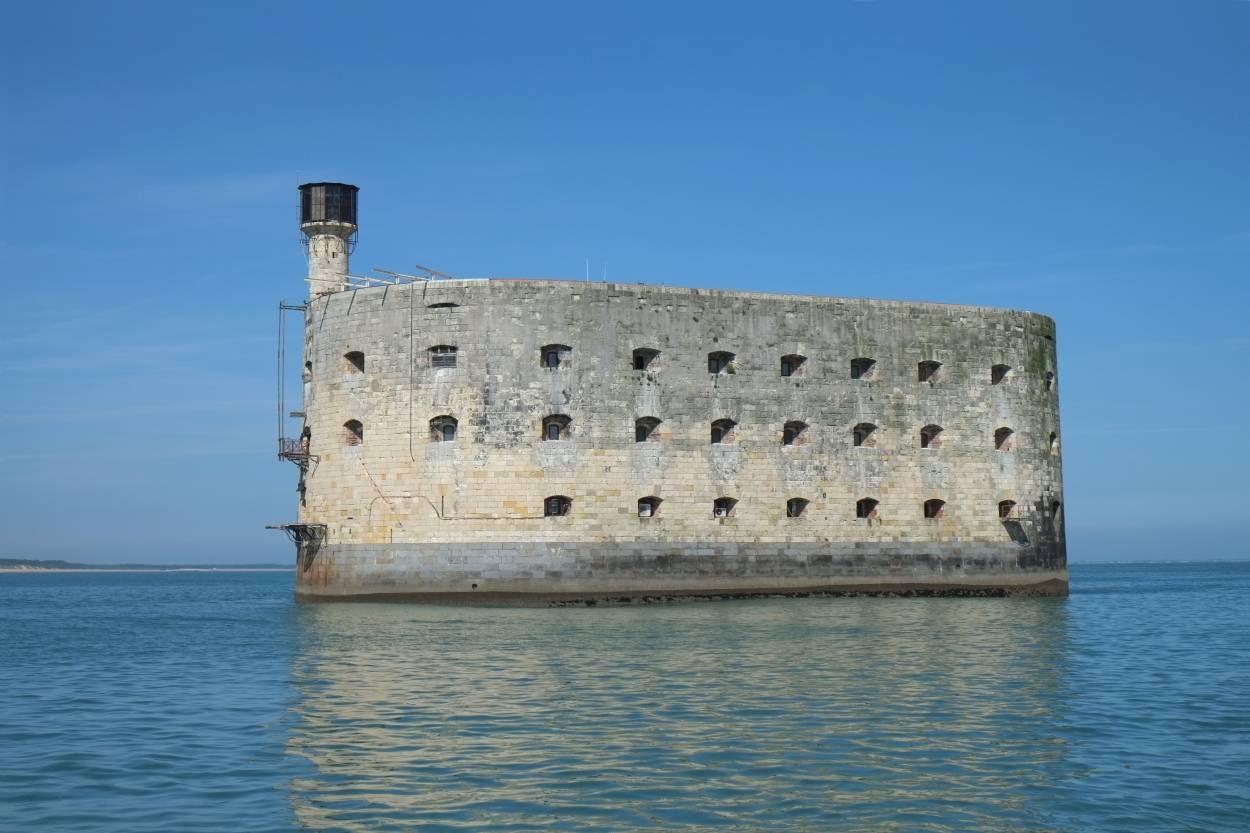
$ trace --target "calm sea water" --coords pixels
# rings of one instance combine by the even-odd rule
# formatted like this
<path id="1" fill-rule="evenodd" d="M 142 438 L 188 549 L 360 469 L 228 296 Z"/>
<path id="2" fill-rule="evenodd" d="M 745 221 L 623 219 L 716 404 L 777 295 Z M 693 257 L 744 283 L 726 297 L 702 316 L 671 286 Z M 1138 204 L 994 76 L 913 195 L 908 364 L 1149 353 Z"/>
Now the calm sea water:
<path id="1" fill-rule="evenodd" d="M 294 605 L 291 574 L 0 574 L 0 829 L 8 831 L 566 830 L 883 831 L 1248 831 L 1250 822 L 1250 564 L 1074 567 L 1070 599 L 915 599 L 772 600 L 585 609 L 485 609 L 394 605 Z"/>

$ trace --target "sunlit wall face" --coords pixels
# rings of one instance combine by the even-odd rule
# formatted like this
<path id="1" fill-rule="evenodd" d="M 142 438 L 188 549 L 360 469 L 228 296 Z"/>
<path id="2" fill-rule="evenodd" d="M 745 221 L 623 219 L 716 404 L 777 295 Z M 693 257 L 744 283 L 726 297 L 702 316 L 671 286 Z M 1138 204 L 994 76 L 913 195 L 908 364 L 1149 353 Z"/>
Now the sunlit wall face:
<path id="1" fill-rule="evenodd" d="M 846 599 L 555 610 L 349 605 L 302 606 L 288 752 L 306 758 L 315 773 L 292 783 L 291 802 L 300 822 L 314 829 L 370 830 L 439 823 L 494 830 L 540 829 L 561 819 L 573 829 L 632 830 L 668 825 L 712 826 L 734 820 L 744 829 L 826 830 L 836 823 L 860 830 L 896 830 L 899 817 L 911 817 L 919 829 L 963 829 L 1015 819 L 1028 829 L 1045 829 L 1045 791 L 1071 768 L 1054 727 L 1065 720 L 1068 627 L 1066 602 L 1051 599 L 987 600 Z"/>

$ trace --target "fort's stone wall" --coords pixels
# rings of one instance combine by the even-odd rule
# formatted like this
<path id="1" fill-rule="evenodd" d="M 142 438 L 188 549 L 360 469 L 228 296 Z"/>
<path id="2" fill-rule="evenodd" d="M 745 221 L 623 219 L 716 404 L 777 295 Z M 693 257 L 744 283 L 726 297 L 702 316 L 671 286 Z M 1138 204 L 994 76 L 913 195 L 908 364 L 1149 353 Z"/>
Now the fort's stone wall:
<path id="1" fill-rule="evenodd" d="M 341 292 L 312 299 L 307 312 L 305 410 L 314 461 L 305 477 L 300 522 L 326 525 L 326 539 L 301 565 L 298 591 L 305 597 L 367 593 L 467 593 L 610 594 L 613 590 L 794 589 L 895 582 L 939 586 L 1066 584 L 1054 324 L 1033 313 L 962 306 L 562 281 L 451 280 Z M 543 440 L 543 418 L 553 414 L 572 419 L 558 440 Z M 445 415 L 457 420 L 454 440 L 436 440 L 429 421 Z M 435 368 L 430 347 L 455 346 L 455 368 Z M 660 419 L 654 439 L 636 443 L 635 419 Z M 544 500 L 553 495 L 571 499 L 567 515 L 544 516 Z M 711 443 L 711 423 L 724 418 L 735 422 L 726 442 Z M 709 373 L 709 352 L 735 354 L 725 371 Z M 562 345 L 559 368 L 542 367 L 544 345 Z M 639 517 L 638 500 L 651 495 L 662 499 L 654 517 Z M 636 348 L 659 351 L 646 370 L 633 369 Z M 868 378 L 852 379 L 852 359 L 875 360 Z M 714 517 L 713 501 L 723 497 L 737 500 L 729 517 Z M 782 356 L 806 357 L 790 377 L 781 375 Z M 787 421 L 807 425 L 792 444 L 782 442 Z M 873 518 L 856 517 L 861 498 L 878 500 Z M 856 425 L 878 426 L 862 446 L 853 444 Z M 936 444 L 922 448 L 922 428 L 941 426 Z M 800 517 L 787 517 L 787 500 L 808 501 Z M 930 380 L 920 381 L 921 362 L 941 363 Z M 944 500 L 937 518 L 925 518 L 925 501 Z M 364 438 L 357 445 L 344 423 L 358 421 Z M 995 431 L 1012 429 L 1004 449 L 996 448 Z M 1001 501 L 1014 501 L 1013 518 L 1000 519 Z M 999 384 L 991 378 L 994 365 L 1011 367 Z M 363 353 L 362 371 L 345 354 Z"/>

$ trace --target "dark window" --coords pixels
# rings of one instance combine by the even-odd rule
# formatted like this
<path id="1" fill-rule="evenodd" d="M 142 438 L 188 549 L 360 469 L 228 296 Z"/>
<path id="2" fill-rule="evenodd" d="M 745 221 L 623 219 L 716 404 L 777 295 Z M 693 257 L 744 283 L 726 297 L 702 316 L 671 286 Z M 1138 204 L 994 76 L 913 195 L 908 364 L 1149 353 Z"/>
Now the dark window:
<path id="1" fill-rule="evenodd" d="M 346 365 L 348 372 L 357 373 L 363 373 L 365 369 L 365 357 L 363 352 L 357 351 L 352 351 L 344 354 Z"/>
<path id="2" fill-rule="evenodd" d="M 303 376 L 304 380 L 310 379 L 312 375 L 312 370 L 313 366 L 311 361 L 306 361 L 304 367 L 304 372 Z"/>
<path id="3" fill-rule="evenodd" d="M 632 354 L 632 365 L 634 370 L 645 370 L 650 368 L 652 363 L 660 354 L 658 350 L 647 348 L 636 348 Z"/>
<path id="4" fill-rule="evenodd" d="M 939 499 L 931 499 L 924 502 L 923 507 L 923 511 L 925 519 L 937 519 L 943 517 L 945 502 Z"/>
<path id="5" fill-rule="evenodd" d="M 722 419 L 712 422 L 711 429 L 710 439 L 713 444 L 727 443 L 732 441 L 733 437 L 733 431 L 736 424 L 733 420 L 727 419 Z"/>
<path id="6" fill-rule="evenodd" d="M 430 362 L 431 367 L 436 369 L 447 368 L 453 368 L 456 366 L 458 349 L 454 346 L 446 345 L 438 345 L 433 347 L 429 348 Z"/>
<path id="7" fill-rule="evenodd" d="M 1059 441 L 1057 433 L 1051 432 L 1049 440 L 1049 447 L 1052 455 L 1059 455 Z"/>
<path id="8" fill-rule="evenodd" d="M 1016 518 L 1016 502 L 1009 500 L 1003 500 L 998 503 L 998 514 L 999 518 L 1005 520 Z"/>
<path id="9" fill-rule="evenodd" d="M 452 309 L 457 308 L 459 304 L 452 302 L 439 302 L 426 305 L 428 309 Z"/>
<path id="10" fill-rule="evenodd" d="M 708 353 L 708 372 L 712 374 L 734 373 L 733 363 L 736 356 L 732 353 L 721 351 Z"/>
<path id="11" fill-rule="evenodd" d="M 872 447 L 876 446 L 876 434 L 877 426 L 870 423 L 860 423 L 853 428 L 853 445 L 857 447 Z"/>
<path id="12" fill-rule="evenodd" d="M 783 445 L 794 445 L 802 442 L 804 433 L 807 428 L 807 424 L 801 421 L 790 421 L 785 423 L 783 430 Z"/>
<path id="13" fill-rule="evenodd" d="M 877 514 L 878 501 L 871 498 L 862 498 L 856 502 L 856 517 L 868 519 L 875 518 Z"/>
<path id="14" fill-rule="evenodd" d="M 563 516 L 569 514 L 571 507 L 571 499 L 566 496 L 558 495 L 545 498 L 544 503 L 544 515 L 549 517 L 556 516 Z"/>
<path id="15" fill-rule="evenodd" d="M 1044 381 L 1046 390 L 1050 390 L 1053 388 L 1055 380 L 1055 373 L 1051 371 L 1047 371 L 1045 374 Z"/>
<path id="16" fill-rule="evenodd" d="M 455 440 L 458 425 L 457 420 L 449 415 L 440 415 L 430 420 L 430 439 L 435 442 L 450 442 Z"/>
<path id="17" fill-rule="evenodd" d="M 937 380 L 937 376 L 942 364 L 936 361 L 923 361 L 918 364 L 918 381 L 923 382 L 933 382 Z"/>
<path id="18" fill-rule="evenodd" d="M 996 449 L 1000 451 L 1012 451 L 1014 447 L 1014 432 L 1008 427 L 1000 427 L 994 433 L 994 444 Z"/>
<path id="19" fill-rule="evenodd" d="M 1010 366 L 1003 364 L 997 364 L 992 366 L 991 371 L 991 385 L 997 385 L 1004 384 L 1010 381 L 1012 370 Z"/>
<path id="20" fill-rule="evenodd" d="M 359 445 L 363 443 L 363 426 L 361 422 L 353 419 L 344 423 L 344 440 L 347 445 Z"/>
<path id="21" fill-rule="evenodd" d="M 782 377 L 787 377 L 799 374 L 806 360 L 806 357 L 796 354 L 792 354 L 781 357 L 780 373 Z"/>
<path id="22" fill-rule="evenodd" d="M 540 353 L 540 361 L 542 366 L 546 368 L 557 368 L 568 364 L 571 357 L 571 348 L 565 345 L 555 344 L 542 346 Z"/>
<path id="23" fill-rule="evenodd" d="M 786 504 L 786 516 L 789 518 L 797 518 L 802 516 L 808 505 L 809 501 L 802 498 L 790 498 Z"/>
<path id="24" fill-rule="evenodd" d="M 637 503 L 638 516 L 641 518 L 647 518 L 657 516 L 661 502 L 661 499 L 655 496 L 648 496 L 639 499 Z"/>
<path id="25" fill-rule="evenodd" d="M 1050 505 L 1050 512 L 1052 519 L 1057 519 L 1062 508 L 1061 503 L 1057 501 L 1053 501 Z"/>
<path id="26" fill-rule="evenodd" d="M 870 358 L 860 357 L 851 360 L 851 378 L 867 380 L 873 378 L 876 362 Z"/>
<path id="27" fill-rule="evenodd" d="M 661 421 L 653 417 L 644 417 L 636 420 L 635 425 L 635 442 L 642 442 L 658 440 L 659 436 L 657 430 Z"/>
<path id="28" fill-rule="evenodd" d="M 543 418 L 542 425 L 542 440 L 547 441 L 552 441 L 568 439 L 570 435 L 571 420 L 567 415 L 559 414 L 553 414 Z"/>
<path id="29" fill-rule="evenodd" d="M 721 497 L 714 500 L 713 512 L 714 518 L 724 518 L 732 516 L 737 502 L 737 500 L 729 497 Z"/>
<path id="30" fill-rule="evenodd" d="M 941 445 L 941 436 L 943 429 L 937 425 L 932 424 L 922 427 L 920 434 L 920 444 L 921 448 L 939 448 Z"/>

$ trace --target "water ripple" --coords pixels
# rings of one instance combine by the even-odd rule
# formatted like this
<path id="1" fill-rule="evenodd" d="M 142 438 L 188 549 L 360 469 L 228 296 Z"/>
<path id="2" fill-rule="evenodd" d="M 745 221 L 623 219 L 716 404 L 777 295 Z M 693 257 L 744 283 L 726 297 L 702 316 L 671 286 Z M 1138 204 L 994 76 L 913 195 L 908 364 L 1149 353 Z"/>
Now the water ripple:
<path id="1" fill-rule="evenodd" d="M 1076 568 L 1072 599 L 869 599 L 779 600 L 592 609 L 472 609 L 384 605 L 292 605 L 288 575 L 185 575 L 0 576 L 0 829 L 43 831 L 271 830 L 622 831 L 644 830 L 791 831 L 1244 831 L 1250 827 L 1250 564 Z"/>

